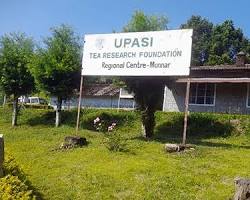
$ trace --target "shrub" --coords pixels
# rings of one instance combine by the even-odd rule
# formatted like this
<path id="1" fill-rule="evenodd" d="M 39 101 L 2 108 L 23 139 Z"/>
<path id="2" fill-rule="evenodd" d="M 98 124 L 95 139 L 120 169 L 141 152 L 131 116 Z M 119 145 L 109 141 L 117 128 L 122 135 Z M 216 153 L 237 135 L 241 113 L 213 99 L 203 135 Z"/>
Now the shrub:
<path id="1" fill-rule="evenodd" d="M 19 105 L 19 109 L 25 108 L 34 109 L 40 109 L 53 110 L 53 107 L 49 105 L 39 104 L 20 104 L 19 102 L 18 107 Z M 6 105 L 10 108 L 12 108 L 13 104 L 11 103 L 7 103 Z"/>
<path id="2" fill-rule="evenodd" d="M 36 199 L 36 198 L 33 194 L 32 190 L 29 190 L 27 185 L 23 182 L 16 176 L 10 175 L 8 175 L 0 179 L 0 199 L 5 200 L 17 200 L 15 199 L 24 200 L 29 200 Z"/>
<path id="3" fill-rule="evenodd" d="M 98 131 L 95 126 L 93 126 L 94 119 L 95 120 L 98 116 L 105 124 L 106 129 L 108 126 L 114 122 L 118 124 L 119 126 L 120 127 L 124 125 L 132 125 L 136 118 L 137 117 L 135 112 L 119 111 L 119 112 L 116 110 L 106 110 L 98 109 L 100 110 L 90 109 L 85 109 L 82 114 L 81 121 L 81 123 L 82 127 L 91 130 Z"/>
<path id="4" fill-rule="evenodd" d="M 249 116 L 245 115 L 238 115 L 211 113 L 198 113 L 192 112 L 194 113 L 190 113 L 188 120 L 188 137 L 210 138 L 213 137 L 226 137 L 234 135 L 240 135 L 242 134 L 249 135 L 250 129 Z M 156 134 L 155 136 L 157 139 L 162 138 L 171 138 L 182 137 L 183 125 L 183 121 L 184 117 L 182 113 L 173 112 L 167 113 L 158 112 L 156 116 L 157 120 Z"/>
<path id="5" fill-rule="evenodd" d="M 112 119 L 108 114 L 104 113 L 103 112 L 102 117 L 96 117 L 93 121 L 93 127 L 94 127 L 96 131 L 103 132 L 103 133 L 105 136 L 104 143 L 109 150 L 112 151 L 124 151 L 126 146 L 127 145 L 126 140 L 121 134 L 121 133 L 117 131 L 117 122 Z"/>
<path id="6" fill-rule="evenodd" d="M 113 129 L 112 131 L 109 131 L 105 133 L 105 137 L 104 142 L 105 146 L 111 151 L 117 152 L 126 151 L 127 143 L 127 139 L 118 131 Z"/>
<path id="7" fill-rule="evenodd" d="M 25 176 L 23 172 L 21 170 L 13 157 L 7 154 L 6 156 L 5 154 L 5 160 L 3 166 L 4 170 L 4 174 L 6 175 L 10 174 L 14 176 L 17 176 L 22 179 L 25 180 Z"/>
<path id="8" fill-rule="evenodd" d="M 26 108 L 37 109 L 46 109 L 53 110 L 53 107 L 48 105 L 38 104 L 24 104 L 22 105 Z"/>
<path id="9" fill-rule="evenodd" d="M 29 189 L 28 182 L 25 175 L 24 174 L 20 169 L 14 159 L 14 158 L 9 155 L 5 155 L 4 168 L 4 175 L 6 175 L 2 178 L 0 178 L 0 199 L 5 200 L 14 200 L 18 199 L 23 200 L 31 200 L 36 199 L 36 196 L 35 196 L 33 191 Z"/>

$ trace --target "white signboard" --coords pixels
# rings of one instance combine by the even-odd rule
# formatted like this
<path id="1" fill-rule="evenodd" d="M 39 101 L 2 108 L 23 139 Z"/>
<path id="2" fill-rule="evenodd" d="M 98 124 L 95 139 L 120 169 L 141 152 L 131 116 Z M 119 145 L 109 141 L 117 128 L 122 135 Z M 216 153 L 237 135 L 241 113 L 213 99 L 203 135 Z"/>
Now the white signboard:
<path id="1" fill-rule="evenodd" d="M 101 34 L 85 35 L 85 40 L 82 64 L 82 76 L 89 75 L 101 76 L 105 75 L 112 76 L 170 76 L 189 75 L 190 62 L 191 58 L 192 33 L 192 29 L 184 29 L 180 30 L 161 31 L 147 32 L 118 33 L 110 34 Z"/>

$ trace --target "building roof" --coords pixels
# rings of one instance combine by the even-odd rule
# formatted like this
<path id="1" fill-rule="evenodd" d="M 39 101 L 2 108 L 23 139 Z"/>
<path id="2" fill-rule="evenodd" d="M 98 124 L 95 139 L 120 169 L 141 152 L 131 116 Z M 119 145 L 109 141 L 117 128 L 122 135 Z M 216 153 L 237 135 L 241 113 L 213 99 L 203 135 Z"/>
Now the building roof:
<path id="1" fill-rule="evenodd" d="M 178 77 L 176 78 L 176 82 L 203 82 L 220 83 L 226 82 L 235 83 L 250 82 L 250 64 L 246 64 L 246 60 L 245 53 L 241 52 L 237 54 L 235 64 L 231 64 L 231 65 L 227 64 L 210 66 L 191 66 L 190 69 L 190 75 L 185 77 Z"/>
<path id="2" fill-rule="evenodd" d="M 229 71 L 234 70 L 249 70 L 250 68 L 250 64 L 246 64 L 244 65 L 238 66 L 235 64 L 233 65 L 223 65 L 207 66 L 193 66 L 191 67 L 191 71 L 211 70 L 211 71 L 218 70 L 231 70 Z"/>
<path id="3" fill-rule="evenodd" d="M 95 97 L 102 96 L 119 96 L 120 88 L 111 84 L 93 84 L 91 85 L 87 85 L 83 87 L 83 95 L 86 96 L 97 96 Z"/>
<path id="4" fill-rule="evenodd" d="M 180 78 L 176 80 L 176 82 L 183 83 L 188 82 L 188 81 L 192 83 L 192 82 L 197 83 L 250 83 L 250 78 Z"/>

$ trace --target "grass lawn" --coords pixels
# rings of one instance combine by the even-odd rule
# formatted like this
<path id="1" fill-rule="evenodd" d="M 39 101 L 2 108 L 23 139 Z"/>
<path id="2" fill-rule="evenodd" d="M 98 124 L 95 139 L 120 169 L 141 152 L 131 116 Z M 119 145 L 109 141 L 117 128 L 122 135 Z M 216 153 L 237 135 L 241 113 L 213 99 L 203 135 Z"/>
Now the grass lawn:
<path id="1" fill-rule="evenodd" d="M 79 134 L 87 138 L 90 143 L 87 147 L 73 149 L 65 151 L 54 151 L 63 141 L 65 136 L 74 134 L 75 112 L 64 113 L 64 125 L 59 128 L 53 128 L 53 113 L 41 110 L 23 110 L 19 119 L 19 126 L 15 128 L 10 127 L 11 112 L 7 109 L 0 109 L 0 132 L 4 134 L 7 153 L 13 155 L 36 191 L 40 193 L 43 199 L 59 200 L 96 199 L 168 199 L 203 200 L 208 199 L 215 200 L 222 200 L 229 199 L 234 193 L 234 177 L 250 177 L 250 134 L 248 134 L 250 117 L 246 116 L 217 115 L 211 118 L 206 115 L 193 115 L 188 134 L 188 143 L 196 144 L 196 150 L 184 153 L 165 153 L 163 149 L 164 143 L 168 142 L 181 141 L 182 118 L 181 114 L 158 112 L 156 118 L 157 124 L 154 138 L 148 142 L 140 138 L 140 122 L 138 113 L 121 111 L 105 111 L 118 117 L 118 130 L 127 137 L 128 146 L 126 152 L 110 152 L 103 143 L 104 137 L 102 133 L 91 130 L 91 117 L 97 117 L 104 111 L 86 110 L 82 115 L 82 127 Z M 237 118 L 245 121 L 235 128 L 227 121 Z"/>

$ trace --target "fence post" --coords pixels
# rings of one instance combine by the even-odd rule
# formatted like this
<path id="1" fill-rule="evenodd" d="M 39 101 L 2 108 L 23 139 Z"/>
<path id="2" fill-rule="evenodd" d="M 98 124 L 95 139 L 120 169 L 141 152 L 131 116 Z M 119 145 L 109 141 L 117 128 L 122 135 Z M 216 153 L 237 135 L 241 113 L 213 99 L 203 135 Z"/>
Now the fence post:
<path id="1" fill-rule="evenodd" d="M 4 141 L 3 134 L 0 134 L 0 177 L 3 177 L 4 173 L 3 175 L 3 169 L 4 155 Z"/>

